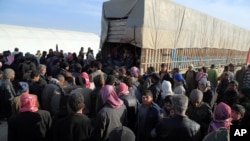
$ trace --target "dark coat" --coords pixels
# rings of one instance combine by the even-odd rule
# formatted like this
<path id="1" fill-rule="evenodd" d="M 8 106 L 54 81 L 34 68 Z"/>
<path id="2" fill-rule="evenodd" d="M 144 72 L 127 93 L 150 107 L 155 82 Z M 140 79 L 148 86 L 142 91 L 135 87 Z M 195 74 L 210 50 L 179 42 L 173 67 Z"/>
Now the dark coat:
<path id="1" fill-rule="evenodd" d="M 165 118 L 161 119 L 157 125 L 155 131 L 156 129 L 157 140 L 160 141 L 199 141 L 200 139 L 200 125 L 194 121 L 189 119 L 187 116 L 173 115 L 175 116 L 173 116 L 169 118 Z"/>
<path id="2" fill-rule="evenodd" d="M 136 97 L 130 94 L 126 94 L 128 95 L 124 95 L 119 98 L 122 99 L 127 109 L 127 115 L 128 123 L 127 127 L 128 127 L 133 131 L 135 131 L 135 124 L 137 119 L 137 115 L 139 106 L 139 102 Z"/>
<path id="3" fill-rule="evenodd" d="M 190 102 L 186 113 L 186 114 L 190 119 L 196 121 L 199 125 L 200 123 L 201 138 L 203 138 L 207 133 L 208 128 L 213 116 L 213 114 L 211 108 L 207 103 L 203 102 L 198 106 L 200 107 L 196 107 L 191 103 Z"/>
<path id="4" fill-rule="evenodd" d="M 11 81 L 7 80 L 3 80 L 2 84 L 0 88 L 0 105 L 1 103 L 0 107 L 2 108 L 0 108 L 2 116 L 9 118 L 12 114 L 12 110 L 11 105 L 12 101 L 16 95 L 16 92 L 13 86 Z"/>
<path id="5" fill-rule="evenodd" d="M 8 121 L 8 141 L 42 141 L 46 140 L 48 133 L 49 130 L 51 126 L 52 122 L 51 116 L 50 116 L 49 112 L 48 112 L 44 110 L 39 110 L 36 112 L 21 112 L 11 117 Z"/>
<path id="6" fill-rule="evenodd" d="M 160 113 L 161 109 L 160 108 L 156 103 L 152 103 L 147 112 L 145 117 L 141 117 L 140 115 L 142 104 L 139 108 L 138 116 L 137 121 L 137 141 L 152 141 L 153 139 L 150 134 L 152 130 L 156 125 L 158 122 L 160 118 Z M 144 124 L 143 122 L 144 120 Z"/>
<path id="7" fill-rule="evenodd" d="M 96 122 L 95 131 L 96 129 L 95 133 L 96 141 L 107 141 L 110 133 L 113 130 L 117 127 L 128 124 L 127 123 L 127 113 L 126 108 L 124 104 L 118 108 L 112 108 L 109 104 L 105 104 L 103 108 L 99 111 Z"/>
<path id="8" fill-rule="evenodd" d="M 92 124 L 91 123 L 90 119 L 86 116 L 82 114 L 77 114 L 73 113 L 75 114 L 70 114 L 70 115 L 64 118 L 59 120 L 54 124 L 52 128 L 53 130 L 53 141 L 91 141 L 91 140 L 93 136 L 93 132 L 94 128 Z"/>

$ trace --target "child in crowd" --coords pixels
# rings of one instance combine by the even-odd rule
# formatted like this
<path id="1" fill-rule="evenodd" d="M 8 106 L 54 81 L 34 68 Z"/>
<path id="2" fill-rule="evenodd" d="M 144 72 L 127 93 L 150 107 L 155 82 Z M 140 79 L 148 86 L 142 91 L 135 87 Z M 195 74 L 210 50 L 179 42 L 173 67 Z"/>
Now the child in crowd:
<path id="1" fill-rule="evenodd" d="M 231 109 L 232 109 L 231 117 L 232 119 L 232 124 L 235 125 L 242 125 L 242 121 L 241 123 L 243 117 L 244 117 L 246 109 L 245 111 L 245 108 L 243 106 L 238 104 L 234 104 Z"/>
<path id="2" fill-rule="evenodd" d="M 164 100 L 164 105 L 161 109 L 162 114 L 161 115 L 162 118 L 164 118 L 172 116 L 174 113 L 172 107 L 172 95 L 167 95 Z"/>

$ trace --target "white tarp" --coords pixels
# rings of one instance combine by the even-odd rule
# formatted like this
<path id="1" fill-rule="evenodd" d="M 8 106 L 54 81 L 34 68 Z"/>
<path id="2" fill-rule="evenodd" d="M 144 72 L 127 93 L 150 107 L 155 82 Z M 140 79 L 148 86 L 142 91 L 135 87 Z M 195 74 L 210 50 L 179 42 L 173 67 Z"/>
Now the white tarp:
<path id="1" fill-rule="evenodd" d="M 87 52 L 88 47 L 92 48 L 94 52 L 94 54 L 98 53 L 99 48 L 100 44 L 100 37 L 92 33 L 81 32 L 73 31 L 62 30 L 50 29 L 37 28 L 20 26 L 8 25 L 0 24 L 0 52 L 2 52 L 6 50 L 14 51 L 14 48 L 18 47 L 20 52 L 21 51 L 24 53 L 29 52 L 33 54 L 35 54 L 39 49 L 42 53 L 42 51 L 46 51 L 48 52 L 50 48 L 54 50 L 56 49 L 56 43 L 58 46 L 58 50 L 62 50 L 66 53 L 69 52 L 73 53 L 74 52 L 78 54 L 80 50 L 81 47 L 84 47 L 84 51 Z"/>
<path id="2" fill-rule="evenodd" d="M 250 44 L 250 31 L 226 22 L 192 9 L 188 8 L 167 0 L 112 0 L 103 3 L 102 24 L 101 41 L 102 45 L 107 39 L 109 30 L 109 19 L 126 19 L 126 24 L 123 35 L 120 40 L 121 43 L 130 43 L 143 48 L 150 48 L 154 49 L 167 48 L 217 48 L 230 49 L 244 51 L 248 51 Z"/>

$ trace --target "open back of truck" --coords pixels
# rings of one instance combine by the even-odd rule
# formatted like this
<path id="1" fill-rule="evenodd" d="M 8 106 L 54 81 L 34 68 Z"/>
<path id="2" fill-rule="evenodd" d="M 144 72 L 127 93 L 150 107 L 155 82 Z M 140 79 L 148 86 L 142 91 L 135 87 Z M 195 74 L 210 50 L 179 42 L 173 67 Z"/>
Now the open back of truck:
<path id="1" fill-rule="evenodd" d="M 200 12 L 180 5 L 170 1 L 171 0 L 135 0 L 131 1 L 125 0 L 112 0 L 103 3 L 102 23 L 101 42 L 101 46 L 104 56 L 110 53 L 114 48 L 125 47 L 129 44 L 133 46 L 131 50 L 135 57 L 139 58 L 139 64 L 137 60 L 134 64 L 139 66 L 142 73 L 150 66 L 154 66 L 156 70 L 160 70 L 160 65 L 165 62 L 170 70 L 177 67 L 181 70 L 186 70 L 189 65 L 192 64 L 196 67 L 209 66 L 214 63 L 217 66 L 223 66 L 232 63 L 236 65 L 240 65 L 246 63 L 247 54 L 250 46 L 250 31 L 236 26 Z"/>

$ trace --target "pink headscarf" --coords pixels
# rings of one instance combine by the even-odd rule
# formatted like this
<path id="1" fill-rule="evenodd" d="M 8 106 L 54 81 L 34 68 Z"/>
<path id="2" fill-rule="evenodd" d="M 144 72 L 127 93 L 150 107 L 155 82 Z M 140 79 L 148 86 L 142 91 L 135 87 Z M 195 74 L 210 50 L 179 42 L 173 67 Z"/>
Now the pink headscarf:
<path id="1" fill-rule="evenodd" d="M 127 85 L 123 82 L 120 82 L 120 83 L 117 90 L 118 96 L 121 97 L 121 96 L 129 94 L 129 90 Z"/>
<path id="2" fill-rule="evenodd" d="M 208 129 L 208 133 L 209 133 L 216 130 L 217 129 L 221 127 L 223 127 L 229 130 L 230 129 L 231 121 L 231 110 L 230 106 L 222 102 L 220 102 L 216 107 L 214 114 L 213 120 L 211 122 Z"/>
<path id="3" fill-rule="evenodd" d="M 105 85 L 100 91 L 103 102 L 103 103 L 107 103 L 105 102 L 109 103 L 112 108 L 119 108 L 123 103 L 123 102 L 117 95 L 115 91 L 113 86 L 111 85 Z"/>
<path id="4" fill-rule="evenodd" d="M 85 80 L 86 85 L 85 83 L 86 87 L 86 88 L 90 88 L 90 83 L 89 76 L 86 72 L 82 72 L 81 74 L 81 78 L 82 76 Z"/>
<path id="5" fill-rule="evenodd" d="M 24 93 L 20 96 L 20 100 L 21 106 L 19 111 L 22 112 L 34 112 L 38 111 L 37 102 L 37 97 L 35 95 L 27 94 L 29 93 Z"/>
<path id="6" fill-rule="evenodd" d="M 14 56 L 10 55 L 8 56 L 7 57 L 7 62 L 6 60 L 5 64 L 10 65 L 14 62 Z"/>
<path id="7" fill-rule="evenodd" d="M 137 77 L 138 77 L 140 73 L 138 68 L 134 66 L 133 67 L 132 66 L 130 70 L 132 75 L 132 76 Z"/>

